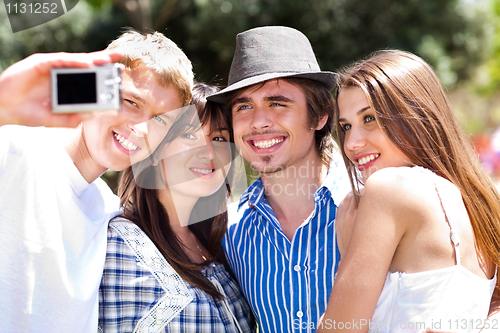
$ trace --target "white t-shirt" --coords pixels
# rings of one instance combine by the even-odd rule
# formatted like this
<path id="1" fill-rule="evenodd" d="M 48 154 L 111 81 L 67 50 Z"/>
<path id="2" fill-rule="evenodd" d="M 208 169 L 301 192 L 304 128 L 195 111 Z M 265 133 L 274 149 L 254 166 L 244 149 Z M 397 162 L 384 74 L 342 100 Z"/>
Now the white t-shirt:
<path id="1" fill-rule="evenodd" d="M 106 254 L 107 234 L 107 222 L 118 214 L 119 200 L 101 178 L 88 185 L 64 149 L 66 135 L 62 135 L 61 129 L 37 128 L 10 125 L 0 127 L 0 331 L 5 332 L 66 332 L 97 332 L 98 302 L 98 290 Z"/>

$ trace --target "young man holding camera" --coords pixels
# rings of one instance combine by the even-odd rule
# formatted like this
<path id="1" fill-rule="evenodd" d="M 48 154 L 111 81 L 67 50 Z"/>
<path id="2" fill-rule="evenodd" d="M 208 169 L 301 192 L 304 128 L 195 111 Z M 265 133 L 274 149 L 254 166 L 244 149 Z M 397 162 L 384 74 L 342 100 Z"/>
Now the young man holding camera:
<path id="1" fill-rule="evenodd" d="M 131 165 L 131 157 L 147 151 L 147 146 L 137 138 L 144 136 L 144 126 L 139 125 L 152 118 L 189 104 L 193 82 L 192 65 L 183 52 L 170 40 L 158 33 L 144 35 L 130 31 L 111 43 L 106 52 L 87 54 L 56 54 L 34 55 L 11 66 L 0 75 L 0 125 L 9 125 L 0 127 L 0 215 L 0 282 L 0 327 L 7 332 L 97 332 L 98 291 L 106 252 L 107 221 L 119 213 L 119 200 L 99 177 L 107 170 L 122 170 Z M 113 61 L 120 61 L 124 66 L 122 72 L 121 109 L 98 112 L 88 115 L 53 115 L 50 111 L 50 67 L 88 67 Z M 7 124 L 18 124 L 34 126 L 76 126 L 80 120 L 79 126 L 71 131 L 41 127 L 12 126 Z"/>
<path id="2" fill-rule="evenodd" d="M 300 31 L 286 27 L 261 27 L 238 34 L 227 88 L 207 99 L 211 101 L 225 104 L 232 118 L 234 137 L 243 157 L 261 176 L 243 193 L 239 206 L 239 215 L 231 216 L 224 243 L 228 260 L 257 319 L 260 332 L 314 332 L 319 318 L 325 310 L 333 284 L 334 274 L 339 257 L 335 242 L 334 218 L 337 206 L 350 188 L 344 165 L 336 150 L 332 135 L 333 125 L 333 99 L 329 91 L 335 86 L 335 73 L 321 71 L 308 40 Z"/>

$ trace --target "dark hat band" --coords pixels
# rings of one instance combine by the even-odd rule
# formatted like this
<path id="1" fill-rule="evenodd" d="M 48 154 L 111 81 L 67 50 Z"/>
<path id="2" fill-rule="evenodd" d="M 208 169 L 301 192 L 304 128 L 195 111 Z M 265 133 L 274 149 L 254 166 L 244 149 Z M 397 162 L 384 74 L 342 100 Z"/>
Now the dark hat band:
<path id="1" fill-rule="evenodd" d="M 225 104 L 227 101 L 228 94 L 234 91 L 252 86 L 269 80 L 283 78 L 302 78 L 317 81 L 325 85 L 326 89 L 331 90 L 335 87 L 337 74 L 330 72 L 322 71 L 324 72 L 306 73 L 270 73 L 262 74 L 250 77 L 237 82 L 218 92 L 208 97 L 207 100 L 210 101 Z"/>

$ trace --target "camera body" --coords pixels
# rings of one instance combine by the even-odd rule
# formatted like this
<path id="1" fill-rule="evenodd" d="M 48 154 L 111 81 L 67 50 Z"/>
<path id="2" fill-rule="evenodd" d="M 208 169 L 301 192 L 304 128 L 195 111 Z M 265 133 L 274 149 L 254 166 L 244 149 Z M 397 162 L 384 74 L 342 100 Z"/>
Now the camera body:
<path id="1" fill-rule="evenodd" d="M 51 91 L 52 113 L 69 113 L 93 111 L 106 110 L 116 110 L 120 109 L 121 100 L 120 95 L 121 78 L 120 73 L 120 68 L 118 64 L 109 64 L 101 66 L 96 66 L 89 68 L 55 68 L 51 69 Z"/>

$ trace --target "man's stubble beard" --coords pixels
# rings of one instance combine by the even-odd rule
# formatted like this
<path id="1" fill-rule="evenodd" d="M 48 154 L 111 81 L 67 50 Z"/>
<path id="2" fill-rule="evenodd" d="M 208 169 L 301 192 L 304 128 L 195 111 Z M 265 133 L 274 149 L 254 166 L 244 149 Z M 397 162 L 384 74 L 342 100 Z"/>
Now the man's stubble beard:
<path id="1" fill-rule="evenodd" d="M 261 157 L 261 161 L 265 164 L 265 166 L 259 168 L 254 165 L 251 165 L 252 169 L 256 170 L 260 174 L 265 174 L 267 175 L 276 173 L 282 171 L 287 168 L 287 165 L 285 165 L 273 166 L 267 165 L 271 163 L 272 157 L 270 156 L 263 156 L 265 157 Z"/>

